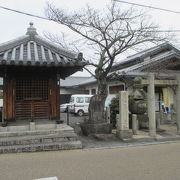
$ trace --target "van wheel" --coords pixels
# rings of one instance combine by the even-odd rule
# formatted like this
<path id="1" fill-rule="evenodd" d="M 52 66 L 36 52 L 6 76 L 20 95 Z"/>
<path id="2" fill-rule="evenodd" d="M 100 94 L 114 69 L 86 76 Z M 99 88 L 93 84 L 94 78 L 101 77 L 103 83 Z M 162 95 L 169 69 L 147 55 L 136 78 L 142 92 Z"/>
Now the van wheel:
<path id="1" fill-rule="evenodd" d="M 79 115 L 77 116 L 83 116 L 84 115 L 84 111 L 83 110 L 79 110 L 77 114 Z"/>

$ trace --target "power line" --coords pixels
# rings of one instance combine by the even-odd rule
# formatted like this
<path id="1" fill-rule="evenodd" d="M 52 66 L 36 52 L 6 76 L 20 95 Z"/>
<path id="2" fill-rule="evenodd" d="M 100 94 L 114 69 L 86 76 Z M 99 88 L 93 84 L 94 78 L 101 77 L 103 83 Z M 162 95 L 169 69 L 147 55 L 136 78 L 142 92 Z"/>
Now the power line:
<path id="1" fill-rule="evenodd" d="M 176 11 L 162 8 L 152 6 L 140 4 L 134 3 L 129 2 L 121 0 L 114 0 L 112 1 L 117 1 L 117 2 L 129 4 L 143 7 L 148 8 L 159 10 L 173 13 L 180 14 L 180 11 Z"/>
<path id="2" fill-rule="evenodd" d="M 17 13 L 22 14 L 24 15 L 33 17 L 45 20 L 56 22 L 57 21 L 54 21 L 45 17 L 29 13 L 28 13 L 21 11 L 9 8 L 2 6 L 0 6 L 1 9 L 3 9 Z M 141 30 L 132 30 L 134 31 L 147 32 L 151 32 L 149 33 L 154 32 L 180 32 L 180 30 L 156 30 L 152 31 L 154 30 L 148 30 L 150 31 L 146 30 L 148 31 L 143 30 L 145 31 Z M 128 30 L 119 29 L 119 30 L 126 31 Z M 119 2 L 122 0 L 113 0 L 115 1 L 119 1 Z M 124 2 L 126 1 L 121 1 Z"/>
<path id="3" fill-rule="evenodd" d="M 50 20 L 49 21 L 51 20 L 45 17 L 40 16 L 28 13 L 17 10 L 5 7 L 1 6 L 0 7 L 2 9 L 3 9 L 14 12 L 21 14 L 22 14 L 33 17 L 42 19 L 46 20 Z"/>
<path id="4" fill-rule="evenodd" d="M 171 32 L 180 32 L 180 30 L 144 30 L 138 29 L 140 30 L 136 29 L 132 29 L 132 31 L 137 32 L 148 32 L 146 33 L 150 32 L 148 33 L 156 32 L 160 32 L 158 33 L 164 32 L 168 32 L 166 33 Z M 119 29 L 114 29 L 117 30 L 123 31 L 127 31 L 129 30 Z M 113 29 L 112 28 L 112 30 L 113 30 Z"/>

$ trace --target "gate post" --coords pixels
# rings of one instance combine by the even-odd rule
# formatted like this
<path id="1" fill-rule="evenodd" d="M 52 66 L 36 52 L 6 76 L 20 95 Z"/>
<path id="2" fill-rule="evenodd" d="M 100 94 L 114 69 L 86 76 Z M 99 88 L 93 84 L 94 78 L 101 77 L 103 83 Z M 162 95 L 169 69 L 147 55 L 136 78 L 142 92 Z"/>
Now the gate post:
<path id="1" fill-rule="evenodd" d="M 148 110 L 149 126 L 149 136 L 154 137 L 156 136 L 156 126 L 155 111 L 155 95 L 154 80 L 154 75 L 153 73 L 149 73 L 148 76 L 148 91 L 147 95 L 148 101 L 147 100 L 148 106 Z"/>

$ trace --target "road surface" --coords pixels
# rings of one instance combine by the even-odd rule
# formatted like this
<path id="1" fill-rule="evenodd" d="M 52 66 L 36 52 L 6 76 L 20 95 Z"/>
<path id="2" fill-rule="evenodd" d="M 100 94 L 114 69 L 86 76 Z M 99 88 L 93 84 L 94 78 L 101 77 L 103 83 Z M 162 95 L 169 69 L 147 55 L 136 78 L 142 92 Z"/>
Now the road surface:
<path id="1" fill-rule="evenodd" d="M 28 180 L 41 178 L 48 177 L 52 177 L 57 176 L 59 180 L 180 180 L 180 142 L 176 143 L 154 145 L 133 147 L 124 148 L 93 150 L 79 150 L 63 151 L 47 152 L 31 153 L 9 154 L 4 154 L 0 155 L 0 180 Z"/>

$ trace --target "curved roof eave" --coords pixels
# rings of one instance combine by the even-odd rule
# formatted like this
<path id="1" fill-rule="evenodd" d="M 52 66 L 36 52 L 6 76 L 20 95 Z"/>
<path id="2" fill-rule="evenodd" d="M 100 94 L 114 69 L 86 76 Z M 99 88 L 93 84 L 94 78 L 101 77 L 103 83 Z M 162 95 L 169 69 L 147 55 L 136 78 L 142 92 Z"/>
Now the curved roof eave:
<path id="1" fill-rule="evenodd" d="M 9 41 L 0 45 L 0 65 L 12 65 L 19 66 L 17 65 L 26 66 L 41 66 L 66 67 L 84 67 L 84 66 L 89 63 L 83 59 L 82 53 L 76 53 L 63 49 L 59 46 L 43 38 L 36 33 L 36 29 L 33 27 L 33 23 L 30 23 L 30 26 L 27 31 L 26 35 L 22 36 L 11 41 Z"/>

